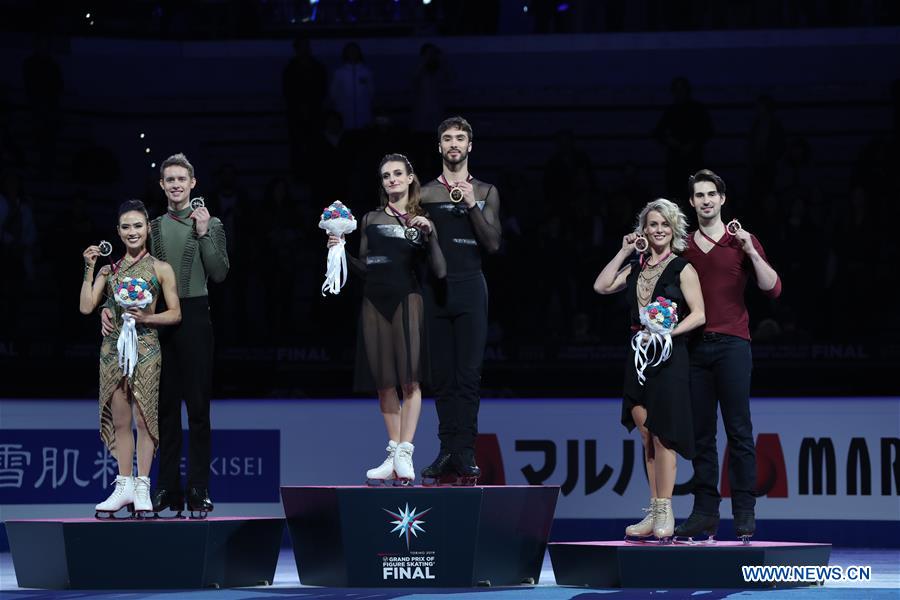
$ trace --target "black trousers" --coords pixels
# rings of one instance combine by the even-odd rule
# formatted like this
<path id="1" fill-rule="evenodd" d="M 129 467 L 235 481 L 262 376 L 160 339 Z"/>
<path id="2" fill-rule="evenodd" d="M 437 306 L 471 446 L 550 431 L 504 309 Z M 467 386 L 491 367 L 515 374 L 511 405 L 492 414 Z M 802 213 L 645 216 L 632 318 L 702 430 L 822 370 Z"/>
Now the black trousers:
<path id="1" fill-rule="evenodd" d="M 488 290 L 481 272 L 462 280 L 432 282 L 424 288 L 431 363 L 431 380 L 439 421 L 439 433 L 441 451 L 474 454 L 475 441 L 478 431 L 478 413 L 480 402 L 480 385 L 488 322 Z"/>
<path id="2" fill-rule="evenodd" d="M 753 512 L 755 507 L 756 458 L 749 402 L 752 361 L 750 341 L 733 336 L 711 333 L 706 333 L 690 345 L 690 358 L 691 392 L 696 454 L 693 461 L 694 512 L 717 515 L 721 498 L 718 490 L 719 468 L 716 439 L 717 427 L 717 407 L 721 407 L 721 411 L 729 446 L 729 482 L 732 491 L 732 513 Z"/>
<path id="3" fill-rule="evenodd" d="M 160 328 L 162 367 L 160 386 L 159 419 L 160 450 L 158 488 L 176 492 L 182 490 L 180 469 L 182 454 L 182 437 L 181 404 L 183 399 L 187 409 L 189 430 L 189 437 L 187 487 L 208 488 L 211 450 L 210 406 L 214 341 L 208 301 L 206 296 L 181 299 L 182 322 L 178 325 Z"/>

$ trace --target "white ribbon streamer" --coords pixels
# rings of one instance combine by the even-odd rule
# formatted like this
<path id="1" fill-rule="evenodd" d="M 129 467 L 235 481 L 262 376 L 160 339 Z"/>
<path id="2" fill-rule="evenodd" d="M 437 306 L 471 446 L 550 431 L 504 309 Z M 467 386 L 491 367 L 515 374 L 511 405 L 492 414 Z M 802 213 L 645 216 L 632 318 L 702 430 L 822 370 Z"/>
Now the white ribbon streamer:
<path id="1" fill-rule="evenodd" d="M 119 365 L 123 369 L 123 374 L 130 379 L 138 362 L 138 351 L 137 344 L 138 338 L 136 330 L 136 323 L 133 316 L 127 312 L 122 315 L 123 323 L 117 342 Z"/>
<path id="2" fill-rule="evenodd" d="M 126 277 L 116 288 L 113 296 L 116 302 L 124 311 L 122 315 L 123 323 L 117 341 L 117 345 L 119 364 L 123 371 L 123 375 L 130 379 L 138 363 L 139 358 L 138 345 L 138 335 L 136 329 L 136 322 L 133 315 L 126 312 L 131 308 L 136 308 L 142 310 L 153 303 L 153 295 L 150 289 L 150 285 L 141 277 Z M 132 286 L 132 290 L 129 294 L 128 288 Z M 135 294 L 134 298 L 130 294 Z"/>
<path id="3" fill-rule="evenodd" d="M 346 282 L 348 275 L 344 236 L 357 229 L 357 222 L 352 216 L 348 217 L 320 218 L 319 227 L 332 236 L 340 238 L 340 243 L 329 248 L 326 263 L 326 273 L 325 280 L 321 288 L 322 296 L 326 296 L 326 292 L 337 295 Z M 325 209 L 326 213 L 333 210 L 346 210 L 349 214 L 349 208 L 339 202 L 335 202 Z"/>
<path id="4" fill-rule="evenodd" d="M 672 344 L 671 333 L 662 334 L 643 330 L 636 333 L 631 340 L 631 347 L 634 351 L 634 363 L 639 384 L 643 386 L 646 379 L 644 372 L 646 368 L 659 366 L 671 356 Z"/>
<path id="5" fill-rule="evenodd" d="M 337 295 L 346 282 L 348 274 L 345 246 L 345 242 L 342 238 L 337 244 L 329 248 L 326 263 L 326 271 L 325 280 L 322 286 L 322 295 L 325 296 L 326 292 Z"/>

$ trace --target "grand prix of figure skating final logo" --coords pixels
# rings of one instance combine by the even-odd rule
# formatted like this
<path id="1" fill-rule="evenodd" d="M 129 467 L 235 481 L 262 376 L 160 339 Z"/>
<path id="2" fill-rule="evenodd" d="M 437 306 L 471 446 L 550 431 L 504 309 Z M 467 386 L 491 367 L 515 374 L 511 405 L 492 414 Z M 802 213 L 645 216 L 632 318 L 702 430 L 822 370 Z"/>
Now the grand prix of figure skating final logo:
<path id="1" fill-rule="evenodd" d="M 382 509 L 396 520 L 389 521 L 394 527 L 389 533 L 398 533 L 398 537 L 405 537 L 407 551 L 410 547 L 411 535 L 418 538 L 418 533 L 424 533 L 426 532 L 422 525 L 426 522 L 421 518 L 433 509 L 429 508 L 418 513 L 417 506 L 410 510 L 407 502 L 402 510 L 399 506 L 396 513 L 387 509 Z"/>
<path id="2" fill-rule="evenodd" d="M 427 522 L 422 518 L 433 509 L 428 508 L 420 512 L 416 507 L 410 509 L 407 502 L 403 508 L 398 507 L 396 512 L 386 509 L 381 509 L 393 518 L 390 523 L 393 527 L 389 533 L 397 533 L 399 538 L 405 538 L 406 548 L 406 553 L 383 553 L 379 555 L 381 559 L 382 576 L 383 580 L 432 580 L 436 579 L 437 556 L 435 550 L 410 550 L 410 544 L 412 536 L 418 538 L 427 531 L 422 526 Z"/>

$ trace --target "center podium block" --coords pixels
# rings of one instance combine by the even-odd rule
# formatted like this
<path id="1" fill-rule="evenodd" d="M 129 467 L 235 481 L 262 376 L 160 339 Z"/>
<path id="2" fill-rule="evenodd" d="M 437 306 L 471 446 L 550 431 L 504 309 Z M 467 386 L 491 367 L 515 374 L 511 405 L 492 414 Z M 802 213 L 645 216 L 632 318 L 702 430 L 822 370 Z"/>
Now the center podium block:
<path id="1" fill-rule="evenodd" d="M 284 487 L 280 489 L 300 580 L 305 585 L 336 587 L 462 587 L 537 584 L 539 578 L 559 491 L 559 486 L 393 487 Z"/>

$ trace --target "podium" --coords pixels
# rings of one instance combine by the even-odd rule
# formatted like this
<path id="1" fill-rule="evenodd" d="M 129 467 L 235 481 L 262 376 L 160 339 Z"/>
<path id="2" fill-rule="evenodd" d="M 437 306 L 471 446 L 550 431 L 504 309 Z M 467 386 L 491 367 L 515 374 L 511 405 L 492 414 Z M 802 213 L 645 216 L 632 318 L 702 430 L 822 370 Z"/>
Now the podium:
<path id="1" fill-rule="evenodd" d="M 462 587 L 534 584 L 538 582 L 559 491 L 559 486 L 499 486 L 443 487 L 281 487 L 282 498 L 300 580 L 303 585 L 341 587 Z"/>
<path id="2" fill-rule="evenodd" d="M 831 544 L 819 544 L 759 541 L 745 545 L 741 542 L 716 542 L 712 544 L 679 544 L 659 545 L 653 542 L 633 544 L 622 541 L 598 541 L 594 542 L 562 542 L 549 544 L 549 551 L 556 581 L 559 585 L 582 586 L 605 588 L 753 588 L 806 586 L 810 583 L 745 582 L 741 567 L 747 565 L 774 566 L 827 566 L 831 550 Z"/>
<path id="3" fill-rule="evenodd" d="M 15 572 L 20 587 L 52 589 L 185 589 L 252 586 L 271 583 L 275 572 L 284 526 L 283 518 L 250 518 L 214 517 L 203 520 L 175 519 L 131 520 L 62 519 L 12 520 L 6 523 Z"/>

